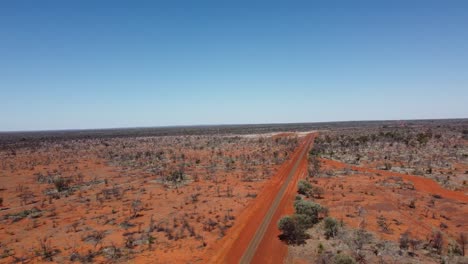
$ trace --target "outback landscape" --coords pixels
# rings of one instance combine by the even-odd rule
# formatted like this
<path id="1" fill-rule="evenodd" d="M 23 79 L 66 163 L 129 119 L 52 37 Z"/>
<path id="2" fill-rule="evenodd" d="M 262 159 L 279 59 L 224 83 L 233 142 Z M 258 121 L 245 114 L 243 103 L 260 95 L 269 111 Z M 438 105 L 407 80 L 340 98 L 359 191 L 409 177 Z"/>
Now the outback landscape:
<path id="1" fill-rule="evenodd" d="M 466 263 L 465 251 L 468 226 L 468 120 L 450 120 L 361 122 L 209 127 L 162 129 L 11 133 L 0 133 L 1 150 L 0 179 L 0 263 L 7 263 L 251 263 Z"/>
<path id="2" fill-rule="evenodd" d="M 468 214 L 468 1 L 391 0 L 333 1 L 41 1 L 0 1 L 0 94 L 2 99 L 0 105 L 0 264 L 34 263 L 172 264 L 467 264 Z"/>

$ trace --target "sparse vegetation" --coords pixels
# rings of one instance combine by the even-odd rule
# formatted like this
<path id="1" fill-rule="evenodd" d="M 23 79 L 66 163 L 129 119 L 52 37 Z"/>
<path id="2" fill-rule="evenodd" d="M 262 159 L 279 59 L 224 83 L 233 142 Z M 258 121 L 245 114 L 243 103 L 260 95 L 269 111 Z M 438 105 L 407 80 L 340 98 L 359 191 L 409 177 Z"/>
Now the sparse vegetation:
<path id="1" fill-rule="evenodd" d="M 464 263 L 465 238 L 458 237 L 463 230 L 463 215 L 467 211 L 466 198 L 462 196 L 466 189 L 466 158 L 467 144 L 462 132 L 467 124 L 460 121 L 437 126 L 436 122 L 420 125 L 410 123 L 400 126 L 390 125 L 370 127 L 355 127 L 343 129 L 333 129 L 323 133 L 315 140 L 314 148 L 309 154 L 309 181 L 298 183 L 299 197 L 295 200 L 319 198 L 311 194 L 314 186 L 322 188 L 320 204 L 331 208 L 330 215 L 339 219 L 327 218 L 306 231 L 312 239 L 307 239 L 301 249 L 289 248 L 291 256 L 317 263 L 334 263 L 336 256 L 347 255 L 351 263 Z M 320 172 L 314 169 L 315 164 L 320 164 Z M 348 222 L 350 226 L 341 225 Z"/>
<path id="2" fill-rule="evenodd" d="M 125 136 L 116 135 L 111 131 L 83 136 L 72 131 L 50 137 L 46 134 L 36 138 L 33 133 L 28 141 L 11 139 L 0 136 L 1 176 L 10 175 L 6 187 L 0 186 L 0 198 L 8 198 L 9 204 L 0 217 L 2 227 L 9 231 L 0 237 L 1 241 L 13 246 L 4 257 L 9 262 L 57 260 L 63 262 L 64 258 L 71 261 L 86 262 L 124 261 L 146 250 L 156 251 L 159 256 L 166 249 L 183 248 L 192 241 L 198 241 L 190 250 L 196 252 L 223 237 L 234 224 L 237 215 L 247 203 L 255 198 L 269 178 L 274 176 L 280 166 L 296 150 L 300 140 L 295 134 L 273 135 L 232 135 L 231 131 L 244 131 L 227 129 L 222 136 L 218 130 L 214 134 L 210 129 L 194 130 L 189 129 L 180 135 L 172 134 L 172 129 L 156 136 L 142 136 L 145 132 L 136 130 Z M 46 244 L 60 248 L 61 252 L 39 245 L 31 256 L 32 249 L 20 248 L 22 244 L 38 244 L 31 234 L 41 234 L 54 230 Z M 168 261 L 169 254 L 162 254 L 161 262 Z M 64 243 L 63 236 L 70 242 Z"/>
<path id="3" fill-rule="evenodd" d="M 25 141 L 5 141 L 0 135 L 1 176 L 10 179 L 0 186 L 1 225 L 5 231 L 1 236 L 0 253 L 4 262 L 74 261 L 79 262 L 124 262 L 153 250 L 163 261 L 170 261 L 168 252 L 188 249 L 197 254 L 207 247 L 219 242 L 219 238 L 229 234 L 229 229 L 239 220 L 238 215 L 246 205 L 263 199 L 263 187 L 297 148 L 302 139 L 293 134 L 277 135 L 215 135 L 209 134 L 174 136 L 105 136 L 97 135 L 84 137 L 80 135 L 31 138 Z M 404 133 L 390 126 L 383 136 L 371 129 L 362 134 L 356 128 L 346 131 L 329 130 L 320 134 L 314 147 L 308 155 L 309 165 L 297 169 L 305 180 L 298 182 L 294 214 L 281 219 L 282 223 L 277 223 L 283 234 L 281 238 L 291 246 L 301 244 L 308 248 L 310 243 L 317 258 L 332 263 L 341 256 L 347 256 L 354 261 L 372 263 L 383 261 L 396 263 L 403 258 L 462 258 L 465 250 L 465 236 L 459 237 L 460 219 L 454 212 L 464 212 L 465 204 L 454 202 L 450 195 L 436 191 L 424 192 L 403 175 L 419 172 L 421 177 L 434 179 L 443 187 L 455 190 L 464 187 L 467 168 L 463 163 L 465 148 L 460 142 L 462 135 L 459 128 L 443 133 L 447 128 L 433 128 L 431 137 L 424 127 Z M 421 235 L 422 230 L 440 229 L 442 244 L 437 236 L 427 232 Z M 329 163 L 330 159 L 349 162 L 340 168 L 340 162 Z M 405 236 L 401 230 L 413 230 Z M 434 157 L 430 164 L 426 162 L 429 156 Z M 406 146 L 405 137 L 411 140 Z M 360 226 L 355 230 L 350 226 Z M 187 255 L 184 260 L 191 261 Z"/>

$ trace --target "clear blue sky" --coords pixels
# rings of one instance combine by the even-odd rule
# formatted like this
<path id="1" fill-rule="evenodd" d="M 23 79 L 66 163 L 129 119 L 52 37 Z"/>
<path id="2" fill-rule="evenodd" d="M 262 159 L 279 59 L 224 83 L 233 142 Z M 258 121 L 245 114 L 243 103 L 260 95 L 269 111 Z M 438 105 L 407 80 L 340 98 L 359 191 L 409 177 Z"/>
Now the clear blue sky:
<path id="1" fill-rule="evenodd" d="M 0 1 L 0 131 L 16 130 L 69 129 L 173 125 L 328 121 L 347 120 L 445 118 L 468 118 L 468 1 L 284 1 L 280 3 L 273 1 L 60 1 L 13 1 Z"/>

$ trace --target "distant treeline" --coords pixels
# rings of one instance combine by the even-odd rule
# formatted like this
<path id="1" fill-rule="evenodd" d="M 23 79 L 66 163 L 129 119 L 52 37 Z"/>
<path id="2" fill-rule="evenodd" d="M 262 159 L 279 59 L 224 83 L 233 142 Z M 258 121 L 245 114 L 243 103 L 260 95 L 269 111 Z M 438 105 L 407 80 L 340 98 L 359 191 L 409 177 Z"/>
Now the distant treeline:
<path id="1" fill-rule="evenodd" d="M 225 125 L 176 126 L 168 127 L 119 128 L 113 129 L 68 130 L 48 131 L 8 132 L 0 132 L 0 149 L 17 148 L 25 147 L 34 145 L 40 142 L 88 139 L 102 139 L 111 138 L 134 137 L 170 136 L 191 135 L 240 134 L 257 134 L 288 131 L 296 131 L 300 132 L 312 130 L 326 130 L 349 129 L 360 127 L 390 127 L 413 126 L 434 126 L 455 125 L 468 126 L 468 119 L 441 119 L 437 120 L 411 120 L 399 121 L 395 120 L 387 121 L 358 121 L 336 122 L 300 123 L 270 124 Z"/>

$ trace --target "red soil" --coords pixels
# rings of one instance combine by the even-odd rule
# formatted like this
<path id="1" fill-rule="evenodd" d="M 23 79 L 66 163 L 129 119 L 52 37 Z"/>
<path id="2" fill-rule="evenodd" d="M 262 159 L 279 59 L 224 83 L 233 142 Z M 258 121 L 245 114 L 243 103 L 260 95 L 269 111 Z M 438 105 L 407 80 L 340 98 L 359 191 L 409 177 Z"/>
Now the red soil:
<path id="1" fill-rule="evenodd" d="M 210 251 L 215 253 L 209 263 L 238 263 L 255 234 L 282 185 L 305 149 L 308 150 L 315 135 L 311 134 L 305 137 L 290 159 L 282 165 L 275 176 L 264 187 L 258 197 L 247 206 L 237 219 L 233 227 L 229 230 L 224 238 L 214 247 Z M 279 231 L 275 225 L 281 216 L 292 211 L 292 202 L 295 196 L 297 181 L 305 176 L 307 162 L 306 155 L 304 155 L 297 170 L 292 180 L 288 186 L 279 206 L 272 219 L 263 238 L 258 247 L 252 263 L 272 263 L 285 258 L 287 251 L 287 247 L 278 239 Z"/>
<path id="2" fill-rule="evenodd" d="M 0 263 L 12 263 L 15 258 L 24 258 L 31 263 L 37 263 L 43 259 L 35 253 L 39 248 L 39 239 L 47 238 L 53 250 L 61 250 L 52 258 L 55 263 L 68 263 L 73 252 L 83 255 L 90 251 L 94 252 L 114 246 L 122 251 L 121 262 L 140 263 L 206 263 L 214 253 L 210 250 L 207 256 L 207 247 L 214 247 L 230 235 L 221 232 L 221 228 L 228 228 L 239 221 L 249 224 L 248 217 L 243 219 L 237 216 L 254 200 L 260 197 L 254 198 L 270 180 L 266 180 L 281 168 L 281 163 L 274 161 L 272 152 L 278 151 L 280 158 L 293 156 L 295 145 L 282 145 L 270 138 L 240 139 L 225 137 L 166 137 L 155 139 L 120 139 L 108 140 L 110 147 L 96 142 L 75 142 L 72 150 L 56 144 L 34 152 L 28 149 L 17 150 L 15 156 L 0 152 L 0 195 L 4 200 L 0 212 L 0 255 L 6 250 L 12 255 L 0 258 Z M 184 168 L 191 181 L 176 188 L 158 182 L 159 175 L 145 167 L 115 164 L 104 158 L 110 156 L 102 154 L 108 148 L 120 155 L 157 149 L 166 151 L 167 168 L 161 174 L 166 175 L 181 162 L 181 154 L 185 155 L 184 162 L 191 165 Z M 85 184 L 72 194 L 49 200 L 44 192 L 55 185 L 48 183 L 37 183 L 35 173 L 75 177 L 79 173 L 83 173 Z M 150 249 L 143 237 L 147 232 L 151 219 L 159 226 L 171 230 L 174 238 L 169 239 L 165 232 L 156 231 L 150 232 L 156 241 Z M 40 216 L 28 217 L 15 221 L 8 217 L 9 213 L 15 215 L 32 208 L 40 209 Z M 24 204 L 19 201 L 19 186 L 27 188 L 35 195 Z M 95 245 L 85 238 L 95 231 L 103 231 L 105 235 L 100 244 Z M 120 198 L 104 198 L 102 191 L 117 187 L 121 193 Z M 132 202 L 137 199 L 141 201 L 142 209 L 137 217 L 131 217 Z M 231 157 L 236 160 L 235 169 L 224 169 L 224 161 Z M 92 261 L 96 263 L 107 263 L 111 260 L 103 254 L 99 254 Z M 125 245 L 128 236 L 133 236 L 137 242 L 129 250 Z M 208 220 L 216 222 L 219 229 L 205 230 Z M 144 154 L 141 159 L 132 162 L 142 162 L 143 166 L 152 162 L 153 157 L 145 161 Z M 193 228 L 195 235 L 191 235 L 183 222 Z M 208 169 L 212 164 L 217 165 L 211 173 Z M 124 228 L 126 222 L 133 224 Z"/>
<path id="3" fill-rule="evenodd" d="M 350 166 L 344 163 L 332 160 L 326 160 L 325 162 L 339 168 L 349 167 L 356 171 L 374 173 L 378 173 L 384 176 L 397 176 L 410 181 L 413 183 L 416 190 L 432 194 L 436 194 L 442 196 L 443 198 L 447 198 L 463 202 L 468 202 L 468 196 L 463 193 L 442 188 L 438 183 L 431 179 L 418 176 L 389 171 L 373 169 L 369 168 L 365 168 L 357 166 Z"/>
<path id="4" fill-rule="evenodd" d="M 300 163 L 299 167 L 293 180 L 288 186 L 288 187 L 281 203 L 272 220 L 262 241 L 257 250 L 257 252 L 252 261 L 252 263 L 277 263 L 281 260 L 284 259 L 287 254 L 287 246 L 277 238 L 280 234 L 277 224 L 281 217 L 288 214 L 292 214 L 294 211 L 293 207 L 294 199 L 297 193 L 297 184 L 300 179 L 306 178 L 307 174 L 307 159 L 303 158 Z"/>
<path id="5" fill-rule="evenodd" d="M 314 179 L 318 185 L 322 186 L 325 191 L 324 198 L 317 201 L 323 205 L 329 208 L 331 216 L 342 220 L 353 228 L 362 227 L 373 232 L 384 239 L 392 240 L 397 242 L 403 232 L 410 232 L 412 237 L 425 241 L 434 230 L 442 230 L 446 237 L 446 243 L 456 239 L 461 232 L 466 232 L 468 209 L 468 196 L 463 193 L 445 189 L 432 180 L 423 177 L 348 165 L 337 161 L 322 159 L 323 167 L 336 172 L 348 168 L 353 171 L 348 175 Z M 384 216 L 390 227 L 390 231 L 384 232 L 377 222 L 378 216 Z M 394 183 L 396 178 L 400 184 L 408 184 L 414 186 L 414 189 L 384 183 Z M 411 201 L 415 202 L 415 206 L 409 207 Z M 442 198 L 437 198 L 433 196 L 438 195 Z"/>

